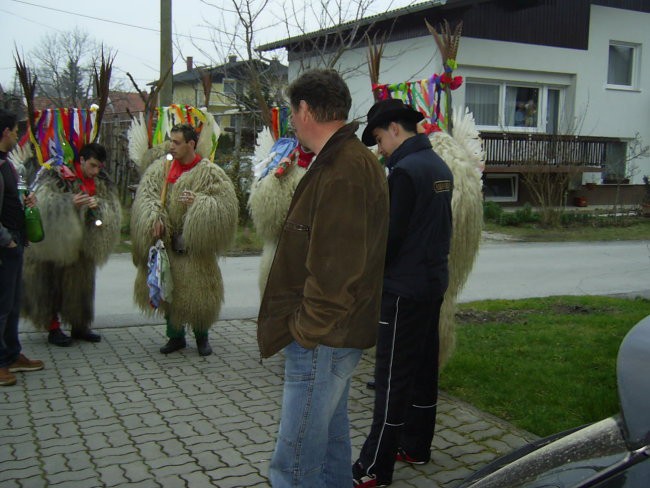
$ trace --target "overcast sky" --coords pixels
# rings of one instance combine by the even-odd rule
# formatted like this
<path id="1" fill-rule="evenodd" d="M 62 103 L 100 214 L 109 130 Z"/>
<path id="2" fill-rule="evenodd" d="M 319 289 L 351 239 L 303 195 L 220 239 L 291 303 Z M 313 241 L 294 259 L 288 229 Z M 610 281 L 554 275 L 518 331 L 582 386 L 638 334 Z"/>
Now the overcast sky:
<path id="1" fill-rule="evenodd" d="M 124 88 L 132 89 L 124 74 L 129 71 L 143 89 L 147 82 L 159 78 L 159 56 L 160 0 L 0 0 L 0 84 L 9 90 L 15 73 L 13 56 L 15 44 L 30 66 L 30 52 L 42 41 L 45 34 L 73 31 L 77 27 L 87 32 L 96 40 L 116 50 L 113 79 L 125 79 Z M 216 30 L 208 24 L 219 26 L 227 25 L 227 29 L 236 24 L 236 18 L 199 0 L 172 0 L 172 17 L 174 45 L 174 73 L 185 71 L 185 57 L 193 56 L 195 65 L 209 65 L 224 62 L 228 53 L 226 48 L 216 49 L 213 42 Z M 256 42 L 260 44 L 285 38 L 287 31 L 281 20 L 288 8 L 280 6 L 281 0 L 270 0 L 270 4 L 256 22 L 257 29 Z M 373 14 L 419 2 L 412 0 L 375 0 L 369 13 Z M 228 7 L 232 4 L 231 0 L 211 0 L 213 4 Z M 318 28 L 318 23 L 312 19 L 314 28 Z M 345 5 L 351 2 L 343 0 Z M 309 17 L 309 12 L 302 12 Z M 310 0 L 293 0 L 299 2 Z"/>

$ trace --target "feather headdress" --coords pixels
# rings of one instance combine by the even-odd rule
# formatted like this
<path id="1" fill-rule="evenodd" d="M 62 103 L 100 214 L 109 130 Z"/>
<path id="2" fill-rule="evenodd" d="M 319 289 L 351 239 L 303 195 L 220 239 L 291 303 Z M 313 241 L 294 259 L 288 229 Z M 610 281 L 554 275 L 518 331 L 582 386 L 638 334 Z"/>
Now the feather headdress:
<path id="1" fill-rule="evenodd" d="M 133 118 L 128 133 L 129 156 L 134 162 L 140 173 L 143 173 L 147 166 L 167 152 L 170 131 L 174 125 L 182 123 L 188 124 L 195 128 L 199 134 L 196 150 L 203 157 L 213 161 L 221 131 L 213 116 L 205 109 L 201 109 L 187 105 L 173 104 L 167 107 L 157 107 L 152 110 L 149 120 L 145 120 L 145 116 L 141 113 L 138 117 Z M 150 156 L 155 153 L 154 157 Z"/>

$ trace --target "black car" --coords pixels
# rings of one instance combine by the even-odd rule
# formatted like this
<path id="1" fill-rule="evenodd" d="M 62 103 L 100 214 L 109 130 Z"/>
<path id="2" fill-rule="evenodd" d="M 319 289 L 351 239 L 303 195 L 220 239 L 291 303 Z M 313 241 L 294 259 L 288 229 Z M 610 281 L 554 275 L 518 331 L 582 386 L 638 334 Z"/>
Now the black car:
<path id="1" fill-rule="evenodd" d="M 601 421 L 554 435 L 527 445 L 494 461 L 465 480 L 458 488 L 582 488 L 587 487 L 610 488 L 650 488 L 650 315 L 629 330 L 620 347 L 617 362 L 617 381 L 621 410 L 619 414 Z"/>

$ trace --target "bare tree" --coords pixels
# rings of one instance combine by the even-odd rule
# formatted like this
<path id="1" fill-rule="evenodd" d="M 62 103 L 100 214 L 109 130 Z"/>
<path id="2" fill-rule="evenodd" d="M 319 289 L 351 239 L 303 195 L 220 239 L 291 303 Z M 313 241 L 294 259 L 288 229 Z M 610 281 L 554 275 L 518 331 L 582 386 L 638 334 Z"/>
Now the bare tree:
<path id="1" fill-rule="evenodd" d="M 306 49 L 311 61 L 301 60 L 301 70 L 316 66 L 325 67 L 335 67 L 345 51 L 364 46 L 366 42 L 361 32 L 368 29 L 369 24 L 361 21 L 368 15 L 373 2 L 369 0 L 341 0 L 310 2 L 291 0 L 275 3 L 270 0 L 231 0 L 227 3 L 205 0 L 201 0 L 204 4 L 212 7 L 222 14 L 213 17 L 221 19 L 220 23 L 205 21 L 212 33 L 213 51 L 208 52 L 193 42 L 194 47 L 215 64 L 222 60 L 234 54 L 248 63 L 248 93 L 238 94 L 233 101 L 243 110 L 258 114 L 261 122 L 270 128 L 271 120 L 269 106 L 285 103 L 283 94 L 284 84 L 271 67 L 278 59 L 269 59 L 265 53 L 256 50 L 262 36 L 268 38 L 267 32 L 272 31 L 278 37 L 302 37 L 308 32 L 328 30 L 326 35 L 315 38 L 305 37 Z M 358 69 L 366 64 L 361 60 Z"/>
<path id="2" fill-rule="evenodd" d="M 287 13 L 279 20 L 284 26 L 287 38 L 300 38 L 305 45 L 303 51 L 306 56 L 300 59 L 300 71 L 315 67 L 333 68 L 337 66 L 341 58 L 346 51 L 364 47 L 367 42 L 365 35 L 373 26 L 372 22 L 362 22 L 370 16 L 373 0 L 335 0 L 331 1 L 321 0 L 317 2 L 303 2 L 299 0 L 288 0 L 283 3 L 282 11 Z M 348 67 L 347 70 L 353 71 L 361 67 L 365 68 L 365 64 L 362 60 L 357 67 Z M 315 31 L 321 31 L 322 35 L 318 36 L 308 36 L 307 34 Z M 386 6 L 384 10 L 391 10 L 392 2 Z M 389 38 L 391 33 L 383 33 L 384 38 Z"/>
<path id="3" fill-rule="evenodd" d="M 33 50 L 30 57 L 34 60 L 32 70 L 37 76 L 37 95 L 45 97 L 56 106 L 89 106 L 92 102 L 94 95 L 93 77 L 95 67 L 100 65 L 103 50 L 110 57 L 115 56 L 105 49 L 85 31 L 77 28 L 71 31 L 43 35 L 38 47 Z"/>

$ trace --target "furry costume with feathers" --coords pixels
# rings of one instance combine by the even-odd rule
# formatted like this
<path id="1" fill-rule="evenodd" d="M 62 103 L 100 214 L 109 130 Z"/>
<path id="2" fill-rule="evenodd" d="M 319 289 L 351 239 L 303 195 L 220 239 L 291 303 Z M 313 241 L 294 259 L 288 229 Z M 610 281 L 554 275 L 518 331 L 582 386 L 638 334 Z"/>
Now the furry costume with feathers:
<path id="1" fill-rule="evenodd" d="M 175 183 L 169 185 L 165 207 L 161 203 L 161 193 L 166 174 L 165 157 L 170 144 L 167 142 L 149 149 L 142 145 L 130 144 L 130 150 L 135 151 L 139 146 L 140 153 L 130 153 L 131 157 L 136 163 L 142 175 L 131 211 L 132 257 L 138 271 L 134 285 L 134 301 L 147 314 L 159 313 L 169 317 L 171 323 L 178 328 L 189 326 L 196 332 L 207 332 L 218 317 L 224 297 L 223 281 L 217 262 L 217 257 L 224 254 L 232 242 L 238 224 L 238 203 L 233 184 L 221 168 L 205 157 L 193 169 L 182 174 Z M 165 229 L 163 240 L 168 253 L 174 290 L 172 303 L 163 302 L 158 310 L 150 307 L 147 277 L 149 248 L 157 241 L 152 235 L 153 224 L 158 218 L 162 219 Z M 214 133 L 214 119 L 208 115 L 197 145 L 197 153 L 207 149 L 206 139 Z M 180 255 L 172 252 L 172 235 L 182 233 L 188 253 Z M 196 200 L 188 207 L 179 201 L 180 193 L 185 190 L 190 190 L 196 194 Z M 129 136 L 132 142 L 142 130 L 140 124 L 134 123 Z"/>
<path id="2" fill-rule="evenodd" d="M 293 166 L 289 172 L 281 178 L 270 176 L 255 180 L 252 184 L 248 204 L 252 220 L 258 235 L 263 241 L 263 250 L 260 265 L 260 271 L 258 281 L 260 293 L 263 293 L 277 245 L 278 239 L 284 223 L 295 189 L 307 170 L 298 166 Z M 267 157 L 271 151 L 274 141 L 269 129 L 265 128 L 258 137 L 255 153 L 255 160 L 260 161 Z"/>
<path id="3" fill-rule="evenodd" d="M 23 276 L 25 292 L 22 304 L 24 316 L 39 328 L 46 329 L 58 311 L 62 320 L 70 324 L 73 330 L 86 330 L 94 319 L 94 296 L 96 268 L 106 263 L 112 250 L 119 241 L 121 222 L 121 206 L 116 188 L 104 172 L 96 178 L 96 199 L 99 206 L 93 211 L 102 218 L 102 226 L 95 226 L 89 219 L 87 207 L 77 210 L 72 202 L 72 193 L 56 171 L 42 168 L 35 191 L 46 237 L 40 243 L 33 243 L 26 249 Z"/>

